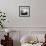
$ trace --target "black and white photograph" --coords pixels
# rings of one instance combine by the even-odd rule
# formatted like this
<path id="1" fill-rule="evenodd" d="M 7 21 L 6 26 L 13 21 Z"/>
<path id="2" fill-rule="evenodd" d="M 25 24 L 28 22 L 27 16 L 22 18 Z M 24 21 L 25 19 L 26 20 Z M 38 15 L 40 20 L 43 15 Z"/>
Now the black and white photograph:
<path id="1" fill-rule="evenodd" d="M 29 17 L 30 15 L 30 6 L 19 6 L 19 16 L 22 17 Z"/>

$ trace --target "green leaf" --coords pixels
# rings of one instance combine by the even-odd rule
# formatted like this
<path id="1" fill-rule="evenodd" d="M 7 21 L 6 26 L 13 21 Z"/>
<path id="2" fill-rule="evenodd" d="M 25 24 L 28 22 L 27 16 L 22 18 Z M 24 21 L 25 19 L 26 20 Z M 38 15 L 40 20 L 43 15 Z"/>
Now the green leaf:
<path id="1" fill-rule="evenodd" d="M 3 21 L 7 19 L 1 19 Z"/>
<path id="2" fill-rule="evenodd" d="M 5 16 L 4 16 L 2 17 L 7 17 Z"/>
<path id="3" fill-rule="evenodd" d="M 0 13 L 2 13 L 1 11 Z"/>
<path id="4" fill-rule="evenodd" d="M 0 26 L 3 28 L 3 25 Z"/>

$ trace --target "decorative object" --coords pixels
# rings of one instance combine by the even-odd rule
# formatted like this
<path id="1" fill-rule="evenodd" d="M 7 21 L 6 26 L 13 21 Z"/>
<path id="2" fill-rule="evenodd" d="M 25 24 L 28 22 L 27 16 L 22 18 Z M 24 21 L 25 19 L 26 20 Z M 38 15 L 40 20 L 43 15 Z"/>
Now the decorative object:
<path id="1" fill-rule="evenodd" d="M 8 35 L 4 35 L 5 39 L 6 40 L 1 39 L 1 44 L 4 46 L 13 46 L 13 40 L 10 36 L 9 38 L 9 33 L 6 34 Z"/>
<path id="2" fill-rule="evenodd" d="M 30 15 L 30 6 L 19 6 L 19 16 L 22 17 L 29 17 Z"/>
<path id="3" fill-rule="evenodd" d="M 0 11 L 0 27 L 3 28 L 4 27 L 4 23 L 6 19 L 6 16 L 4 12 Z"/>

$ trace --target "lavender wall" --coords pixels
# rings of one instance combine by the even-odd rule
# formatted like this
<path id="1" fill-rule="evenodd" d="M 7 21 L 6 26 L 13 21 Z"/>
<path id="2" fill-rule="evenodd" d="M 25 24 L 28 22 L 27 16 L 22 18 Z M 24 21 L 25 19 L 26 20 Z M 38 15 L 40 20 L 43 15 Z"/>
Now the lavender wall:
<path id="1" fill-rule="evenodd" d="M 46 6 L 45 3 L 46 5 L 46 0 L 32 0 L 32 8 L 31 5 L 31 0 L 6 0 L 8 1 L 4 0 L 0 0 L 0 9 L 3 11 L 5 11 L 9 22 L 6 23 L 6 27 L 46 27 Z M 30 8 L 31 13 L 30 11 L 30 17 L 19 17 L 19 6 L 30 6 L 31 10 Z"/>
<path id="2" fill-rule="evenodd" d="M 5 23 L 5 26 L 8 27 L 9 30 L 9 28 L 13 30 L 12 31 L 14 30 L 15 31 L 20 31 L 22 32 L 19 32 L 23 34 L 20 34 L 20 38 L 21 36 L 22 35 L 24 34 L 23 31 L 26 31 L 26 35 L 28 32 L 35 31 L 45 31 L 46 33 L 46 0 L 32 0 L 32 8 L 31 5 L 31 0 L 0 0 L 0 9 L 5 12 L 6 12 L 8 22 Z M 31 12 L 30 17 L 19 17 L 19 6 L 24 6 L 22 5 L 29 6 L 30 6 L 31 9 L 30 10 Z M 16 36 L 17 38 L 17 33 Z"/>

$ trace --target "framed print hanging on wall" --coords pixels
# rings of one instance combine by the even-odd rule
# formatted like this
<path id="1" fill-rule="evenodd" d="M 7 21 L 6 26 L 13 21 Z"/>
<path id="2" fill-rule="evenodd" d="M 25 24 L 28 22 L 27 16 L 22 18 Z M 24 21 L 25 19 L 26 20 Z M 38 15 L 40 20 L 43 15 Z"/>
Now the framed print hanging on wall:
<path id="1" fill-rule="evenodd" d="M 30 15 L 30 6 L 19 6 L 19 16 L 22 17 L 29 17 Z"/>

